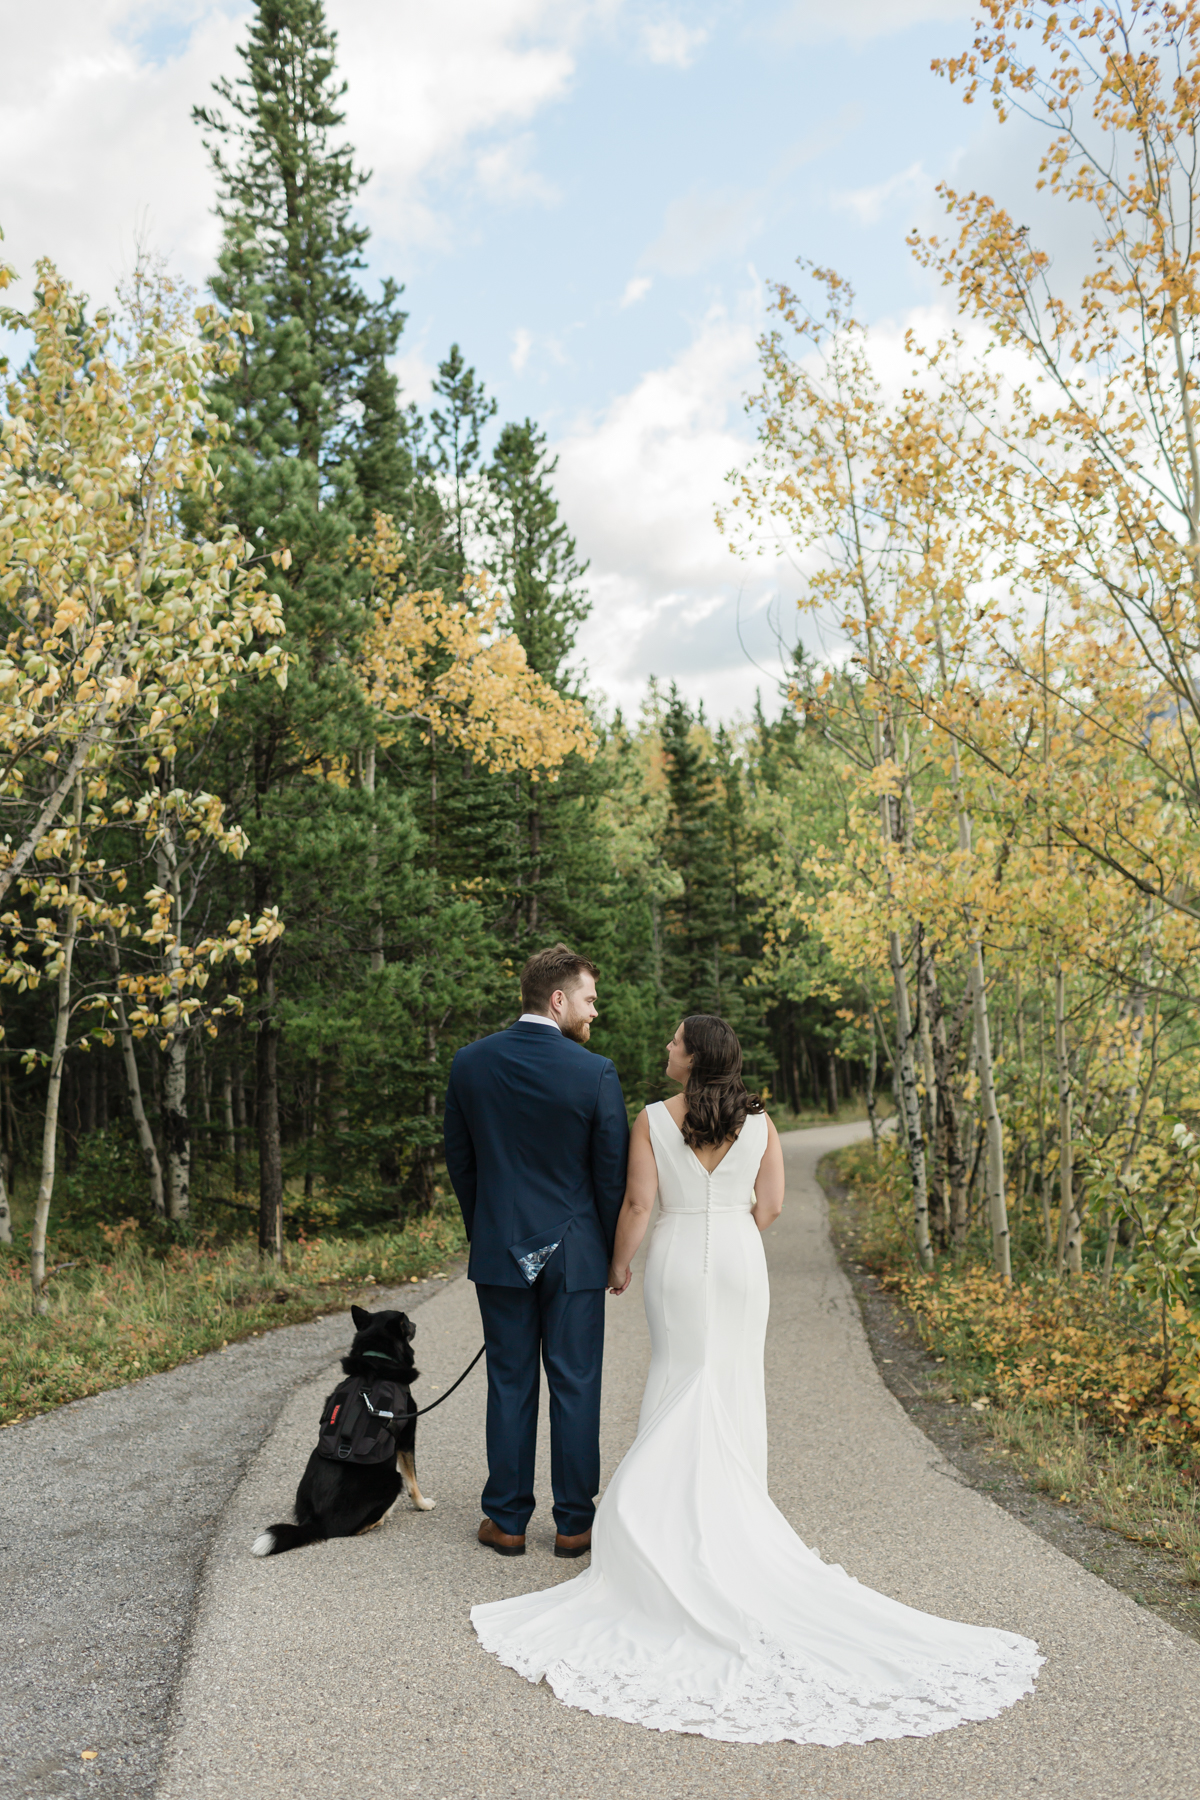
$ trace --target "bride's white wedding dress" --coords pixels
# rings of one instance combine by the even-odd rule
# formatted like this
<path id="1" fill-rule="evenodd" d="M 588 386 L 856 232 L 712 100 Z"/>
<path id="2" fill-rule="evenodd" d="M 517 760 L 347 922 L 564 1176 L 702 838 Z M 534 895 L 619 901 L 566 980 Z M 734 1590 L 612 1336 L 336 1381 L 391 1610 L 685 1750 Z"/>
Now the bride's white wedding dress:
<path id="1" fill-rule="evenodd" d="M 561 1701 L 589 1711 L 652 1727 L 738 1742 L 792 1741 L 830 1745 L 931 1734 L 996 1715 L 1031 1690 L 1041 1659 L 1035 1643 L 1012 1633 L 941 1620 L 875 1593 L 804 1546 L 768 1496 L 763 1357 L 769 1294 L 763 1245 L 751 1215 L 753 1188 L 768 1137 L 763 1116 L 749 1116 L 737 1141 L 710 1175 L 687 1145 L 664 1104 L 657 1103 L 647 1115 L 658 1169 L 661 1212 L 650 1245 L 643 1288 L 653 1350 L 636 1439 L 609 1484 L 596 1513 L 590 1568 L 576 1578 L 544 1591 L 473 1608 L 471 1617 L 482 1645 L 531 1682 L 545 1679 Z"/>

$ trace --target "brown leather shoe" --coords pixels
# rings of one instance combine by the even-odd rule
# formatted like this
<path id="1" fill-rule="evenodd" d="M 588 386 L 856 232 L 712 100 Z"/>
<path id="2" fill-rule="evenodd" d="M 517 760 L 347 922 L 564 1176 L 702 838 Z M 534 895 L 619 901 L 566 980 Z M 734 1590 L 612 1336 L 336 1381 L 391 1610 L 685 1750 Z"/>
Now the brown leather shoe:
<path id="1" fill-rule="evenodd" d="M 590 1528 L 583 1533 L 572 1535 L 556 1534 L 554 1553 L 556 1557 L 567 1558 L 577 1558 L 587 1553 L 591 1547 L 592 1532 Z"/>
<path id="2" fill-rule="evenodd" d="M 513 1535 L 502 1532 L 490 1518 L 484 1517 L 478 1532 L 478 1541 L 503 1556 L 518 1556 L 525 1554 L 526 1544 L 524 1535 Z"/>

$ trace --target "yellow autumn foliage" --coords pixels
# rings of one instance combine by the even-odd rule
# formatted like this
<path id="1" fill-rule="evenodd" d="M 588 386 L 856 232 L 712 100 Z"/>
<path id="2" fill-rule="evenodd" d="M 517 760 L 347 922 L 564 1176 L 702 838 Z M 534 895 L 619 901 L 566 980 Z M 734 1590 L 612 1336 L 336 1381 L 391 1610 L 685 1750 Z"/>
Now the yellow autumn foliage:
<path id="1" fill-rule="evenodd" d="M 369 574 L 371 614 L 363 649 L 362 684 L 368 702 L 378 717 L 381 743 L 398 734 L 401 723 L 416 721 L 426 742 L 435 737 L 454 743 L 492 772 L 526 771 L 534 779 L 556 780 L 558 768 L 570 753 L 591 761 L 597 744 L 585 707 L 551 687 L 529 668 L 524 650 L 514 633 L 503 628 L 504 598 L 482 577 L 468 578 L 459 597 L 448 599 L 440 589 L 419 591 L 406 583 L 403 544 L 391 518 L 377 513 L 372 537 L 351 545 L 351 557 Z"/>

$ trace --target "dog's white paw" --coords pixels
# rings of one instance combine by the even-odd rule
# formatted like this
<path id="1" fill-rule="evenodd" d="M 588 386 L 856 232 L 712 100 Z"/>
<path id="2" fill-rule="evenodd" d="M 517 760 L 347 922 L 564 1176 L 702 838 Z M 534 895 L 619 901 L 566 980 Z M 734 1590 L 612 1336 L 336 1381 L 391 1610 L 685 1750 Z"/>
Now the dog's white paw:
<path id="1" fill-rule="evenodd" d="M 432 1510 L 436 1504 L 435 1500 L 426 1496 L 414 1500 L 413 1504 L 415 1510 Z"/>
<path id="2" fill-rule="evenodd" d="M 274 1552 L 275 1542 L 273 1533 L 267 1531 L 262 1533 L 257 1537 L 252 1546 L 252 1554 L 261 1557 L 269 1556 Z"/>

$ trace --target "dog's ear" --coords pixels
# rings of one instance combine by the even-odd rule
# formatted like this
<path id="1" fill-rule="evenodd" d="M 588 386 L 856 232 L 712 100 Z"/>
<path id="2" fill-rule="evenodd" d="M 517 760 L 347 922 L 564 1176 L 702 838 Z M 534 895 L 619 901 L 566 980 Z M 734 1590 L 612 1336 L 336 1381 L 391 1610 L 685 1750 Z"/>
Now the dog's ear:
<path id="1" fill-rule="evenodd" d="M 351 1310 L 352 1320 L 357 1331 L 362 1331 L 368 1328 L 372 1321 L 372 1315 L 366 1310 L 356 1305 L 352 1305 Z"/>

